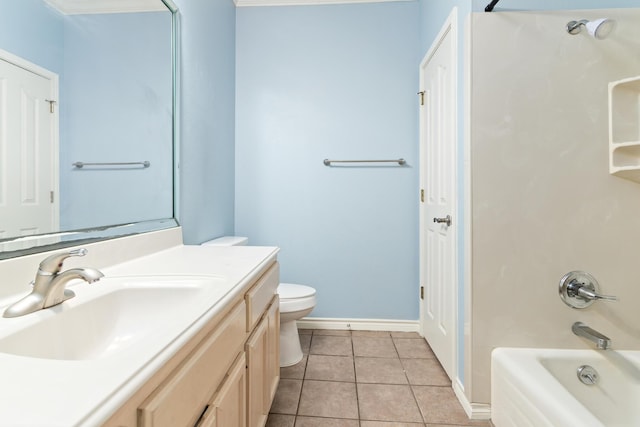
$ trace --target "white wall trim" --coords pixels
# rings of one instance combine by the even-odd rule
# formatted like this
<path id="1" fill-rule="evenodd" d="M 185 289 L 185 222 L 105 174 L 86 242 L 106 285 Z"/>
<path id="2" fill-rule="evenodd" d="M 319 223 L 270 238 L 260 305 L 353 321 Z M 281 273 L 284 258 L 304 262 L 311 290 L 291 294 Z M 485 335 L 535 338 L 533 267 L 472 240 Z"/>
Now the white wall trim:
<path id="1" fill-rule="evenodd" d="M 0 59 L 13 64 L 19 67 L 41 76 L 47 79 L 52 80 L 58 80 L 58 75 L 55 73 L 34 63 L 14 54 L 6 50 L 0 49 Z"/>
<path id="2" fill-rule="evenodd" d="M 414 0 L 234 0 L 235 5 L 238 7 L 271 6 L 296 6 L 315 5 L 338 4 L 365 3 L 395 2 L 402 1 L 416 1 Z"/>
<path id="3" fill-rule="evenodd" d="M 309 317 L 301 319 L 297 323 L 299 329 L 320 329 L 343 330 L 358 330 L 381 331 L 406 332 L 419 332 L 419 321 L 403 320 L 373 319 L 326 318 Z"/>
<path id="4" fill-rule="evenodd" d="M 466 17 L 464 52 L 463 88 L 464 92 L 463 147 L 463 163 L 462 167 L 463 179 L 464 227 L 464 282 L 464 317 L 465 321 L 464 328 L 464 375 L 465 389 L 470 397 L 473 393 L 472 365 L 473 349 L 472 332 L 473 328 L 472 319 L 472 287 L 473 265 L 472 261 L 473 253 L 473 228 L 472 219 L 473 215 L 472 194 L 471 138 L 471 104 L 472 100 L 471 91 L 472 80 L 471 76 L 472 66 L 472 13 Z"/>
<path id="5" fill-rule="evenodd" d="M 462 406 L 465 412 L 470 419 L 477 420 L 489 420 L 491 417 L 491 409 L 490 405 L 486 404 L 482 404 L 474 403 L 469 402 L 464 392 L 464 386 L 457 379 L 452 383 L 453 389 L 455 394 Z"/>

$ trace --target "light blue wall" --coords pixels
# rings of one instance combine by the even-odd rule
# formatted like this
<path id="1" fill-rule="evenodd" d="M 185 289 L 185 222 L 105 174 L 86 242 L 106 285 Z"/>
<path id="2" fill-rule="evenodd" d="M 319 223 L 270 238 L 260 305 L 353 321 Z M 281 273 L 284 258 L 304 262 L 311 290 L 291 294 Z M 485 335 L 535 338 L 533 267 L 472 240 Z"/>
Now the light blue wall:
<path id="1" fill-rule="evenodd" d="M 60 223 L 62 231 L 104 225 L 173 217 L 172 156 L 171 15 L 168 11 L 147 13 L 72 15 L 65 17 L 64 46 L 64 69 L 60 79 Z M 123 162 L 150 161 L 150 168 L 74 168 L 71 164 L 78 161 L 89 162 Z"/>
<path id="2" fill-rule="evenodd" d="M 188 244 L 195 244 L 211 238 L 234 233 L 234 153 L 235 91 L 235 7 L 231 0 L 175 0 L 181 15 L 181 77 L 180 192 L 180 222 L 183 227 L 184 242 Z"/>
<path id="3" fill-rule="evenodd" d="M 62 67 L 62 56 L 64 28 L 62 15 L 46 5 L 42 0 L 0 0 L 0 48 L 28 60 L 56 73 L 61 73 Z"/>
<path id="4" fill-rule="evenodd" d="M 236 234 L 249 236 L 253 245 L 276 245 L 280 247 L 281 280 L 312 285 L 318 290 L 318 304 L 311 316 L 343 318 L 418 319 L 418 179 L 417 112 L 419 27 L 417 2 L 237 9 L 236 206 Z M 326 167 L 322 159 L 392 159 L 401 157 L 408 161 L 407 167 Z"/>

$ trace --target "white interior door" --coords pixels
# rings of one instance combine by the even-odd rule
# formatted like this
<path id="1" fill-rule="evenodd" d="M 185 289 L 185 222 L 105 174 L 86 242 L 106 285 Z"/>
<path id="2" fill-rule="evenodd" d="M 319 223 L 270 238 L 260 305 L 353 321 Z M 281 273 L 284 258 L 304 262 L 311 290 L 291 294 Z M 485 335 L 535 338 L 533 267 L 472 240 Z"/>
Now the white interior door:
<path id="1" fill-rule="evenodd" d="M 57 99 L 57 78 L 52 74 L 45 76 L 29 69 L 38 67 L 4 52 L 0 52 L 0 238 L 31 235 L 57 231 L 59 227 L 58 193 L 57 112 L 50 101 Z"/>
<path id="2" fill-rule="evenodd" d="M 458 220 L 455 215 L 456 201 L 456 112 L 457 56 L 455 19 L 456 13 L 455 9 L 420 66 L 421 101 L 420 114 L 420 172 L 421 192 L 420 215 L 420 274 L 422 287 L 421 312 L 421 327 L 424 335 L 449 377 L 454 379 L 457 334 L 456 327 L 456 300 L 457 296 L 455 232 Z"/>

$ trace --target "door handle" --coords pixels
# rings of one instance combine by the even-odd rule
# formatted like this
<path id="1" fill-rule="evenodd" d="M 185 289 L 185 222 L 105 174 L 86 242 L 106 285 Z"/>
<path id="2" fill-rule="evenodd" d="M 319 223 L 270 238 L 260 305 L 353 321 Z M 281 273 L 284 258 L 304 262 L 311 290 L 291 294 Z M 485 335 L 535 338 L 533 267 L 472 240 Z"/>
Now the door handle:
<path id="1" fill-rule="evenodd" d="M 447 217 L 441 218 L 436 218 L 438 217 L 433 218 L 433 222 L 436 223 L 445 223 L 447 227 L 448 226 L 451 226 L 452 220 L 451 216 L 449 215 L 445 216 Z"/>

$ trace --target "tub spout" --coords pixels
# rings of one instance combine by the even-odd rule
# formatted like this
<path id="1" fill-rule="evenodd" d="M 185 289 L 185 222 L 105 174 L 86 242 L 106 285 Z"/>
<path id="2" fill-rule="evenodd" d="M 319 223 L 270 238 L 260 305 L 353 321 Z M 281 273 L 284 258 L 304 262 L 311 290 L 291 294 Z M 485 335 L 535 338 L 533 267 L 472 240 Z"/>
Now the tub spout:
<path id="1" fill-rule="evenodd" d="M 581 322 L 575 322 L 572 326 L 572 332 L 576 335 L 581 337 L 586 338 L 595 343 L 597 348 L 604 350 L 608 349 L 611 345 L 611 341 L 608 337 L 589 327 Z"/>

